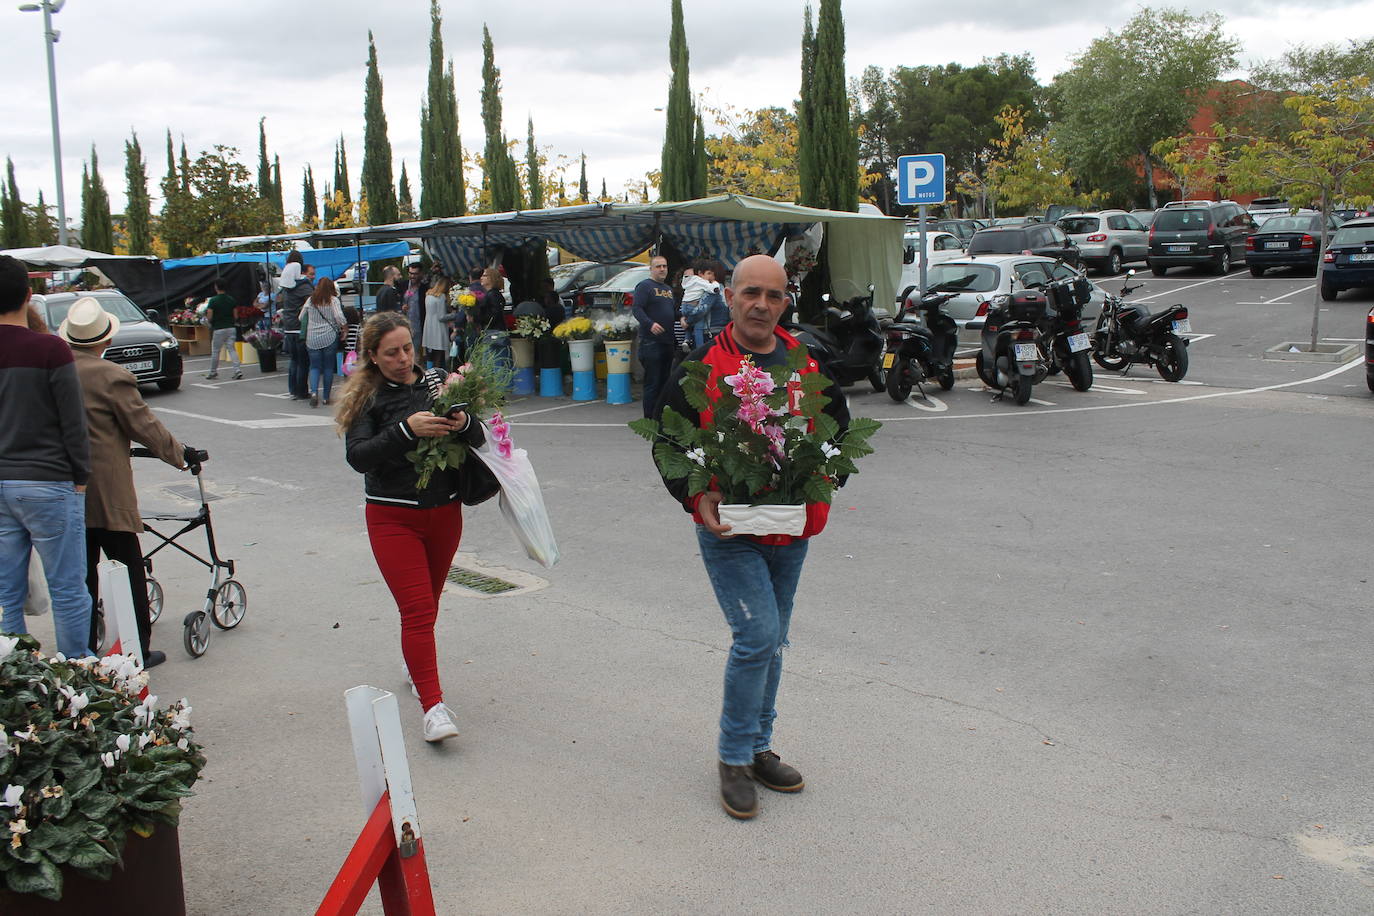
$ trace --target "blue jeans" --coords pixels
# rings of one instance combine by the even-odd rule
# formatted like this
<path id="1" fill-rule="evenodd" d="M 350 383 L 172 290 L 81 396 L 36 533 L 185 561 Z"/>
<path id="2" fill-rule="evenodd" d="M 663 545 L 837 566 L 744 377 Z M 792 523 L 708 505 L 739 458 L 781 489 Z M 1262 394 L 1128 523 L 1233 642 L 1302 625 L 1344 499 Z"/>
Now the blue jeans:
<path id="1" fill-rule="evenodd" d="M 697 534 L 701 555 L 720 606 L 731 629 L 733 640 L 726 664 L 718 746 L 720 761 L 730 765 L 751 765 L 755 754 L 770 749 L 777 693 L 782 670 L 782 649 L 786 646 L 794 596 L 809 542 L 803 538 L 786 545 L 764 545 L 744 537 L 720 538 L 698 524 Z"/>
<path id="2" fill-rule="evenodd" d="M 336 364 L 337 344 L 331 344 L 323 348 L 307 348 L 309 357 L 309 392 L 318 393 L 324 400 L 329 400 Z"/>
<path id="3" fill-rule="evenodd" d="M 4 607 L 0 629 L 8 633 L 28 633 L 22 609 L 28 594 L 27 573 L 31 549 L 36 549 L 42 560 L 52 602 L 57 651 L 72 659 L 92 654 L 89 640 L 91 625 L 91 597 L 86 585 L 85 493 L 76 493 L 72 482 L 0 480 L 0 607 Z"/>
<path id="4" fill-rule="evenodd" d="M 310 393 L 307 387 L 309 367 L 307 349 L 299 332 L 284 334 L 283 349 L 290 361 L 288 368 L 288 391 L 292 396 L 302 399 L 308 398 Z"/>

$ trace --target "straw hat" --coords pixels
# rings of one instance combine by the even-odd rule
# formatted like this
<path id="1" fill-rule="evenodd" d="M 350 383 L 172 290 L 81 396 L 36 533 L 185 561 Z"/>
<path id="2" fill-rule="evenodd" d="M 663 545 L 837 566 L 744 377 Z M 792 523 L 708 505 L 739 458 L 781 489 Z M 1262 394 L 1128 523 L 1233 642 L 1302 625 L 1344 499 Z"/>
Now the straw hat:
<path id="1" fill-rule="evenodd" d="M 75 347 L 93 347 L 111 340 L 121 326 L 118 318 L 106 312 L 95 298 L 84 297 L 77 300 L 70 308 L 67 316 L 58 329 L 58 335 Z"/>

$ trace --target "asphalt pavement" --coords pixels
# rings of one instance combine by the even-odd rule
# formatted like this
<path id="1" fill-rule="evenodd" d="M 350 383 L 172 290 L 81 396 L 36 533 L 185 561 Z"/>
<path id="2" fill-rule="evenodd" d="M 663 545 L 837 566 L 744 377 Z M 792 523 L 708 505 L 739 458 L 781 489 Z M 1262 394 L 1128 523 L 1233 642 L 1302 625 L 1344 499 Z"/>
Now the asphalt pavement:
<path id="1" fill-rule="evenodd" d="M 442 913 L 1125 913 L 1366 914 L 1374 910 L 1374 804 L 1367 775 L 1374 730 L 1367 706 L 1374 604 L 1368 579 L 1371 423 L 1374 407 L 1361 366 L 1265 361 L 1264 348 L 1305 335 L 1311 320 L 1311 277 L 1217 278 L 1184 272 L 1147 282 L 1134 298 L 1189 303 L 1195 339 L 1184 384 L 1164 384 L 1151 369 L 1099 374 L 1089 393 L 1049 379 L 1025 407 L 995 400 L 975 379 L 900 405 L 861 386 L 850 389 L 852 413 L 884 420 L 873 454 L 837 497 L 828 529 L 813 541 L 797 600 L 774 747 L 807 777 L 799 795 L 764 794 L 759 818 L 730 820 L 717 803 L 713 742 L 728 634 L 701 567 L 689 518 L 664 493 L 643 443 L 623 426 L 640 408 L 530 397 L 511 406 L 513 437 L 536 465 L 563 555 L 552 571 L 527 560 L 492 503 L 467 512 L 459 564 L 524 586 L 497 598 L 450 586 L 438 625 L 442 678 L 462 735 L 437 748 L 420 740 L 420 712 L 401 677 L 396 610 L 374 565 L 363 528 L 360 478 L 347 467 L 326 411 L 283 399 L 283 373 L 206 382 L 198 359 L 181 392 L 145 394 L 180 439 L 211 451 L 206 477 L 222 553 L 235 558 L 249 599 L 246 620 L 193 661 L 181 648 L 180 617 L 201 604 L 206 575 L 179 555 L 156 560 L 168 603 L 153 640 L 170 658 L 152 673 L 152 690 L 166 700 L 188 696 L 209 763 L 180 829 L 188 902 L 196 915 L 312 912 L 364 823 L 342 692 L 363 683 L 397 692 L 435 897 Z M 1322 337 L 1361 338 L 1372 297 L 1346 293 L 1322 313 Z M 190 478 L 145 459 L 136 464 L 145 509 L 187 505 L 168 488 Z"/>

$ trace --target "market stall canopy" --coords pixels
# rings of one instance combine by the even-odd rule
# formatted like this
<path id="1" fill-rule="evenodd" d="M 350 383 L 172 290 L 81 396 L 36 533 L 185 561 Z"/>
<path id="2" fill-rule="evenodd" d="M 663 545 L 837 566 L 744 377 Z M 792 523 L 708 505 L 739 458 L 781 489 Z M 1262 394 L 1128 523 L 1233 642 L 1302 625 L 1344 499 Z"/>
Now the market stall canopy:
<path id="1" fill-rule="evenodd" d="M 892 302 L 901 271 L 903 220 L 878 215 L 817 209 L 739 195 L 727 195 L 692 201 L 651 204 L 600 203 L 548 209 L 425 220 L 387 225 L 315 231 L 291 234 L 220 239 L 221 249 L 293 240 L 332 241 L 419 239 L 432 256 L 453 273 L 489 263 L 500 250 L 550 242 L 580 258 L 605 263 L 617 262 L 647 250 L 662 237 L 688 258 L 716 257 L 730 267 L 752 252 L 774 253 L 786 238 L 801 235 L 811 224 L 824 223 L 829 238 L 828 263 L 833 291 L 841 298 L 860 294 L 871 283 L 875 288 L 875 302 Z"/>
<path id="2" fill-rule="evenodd" d="M 158 261 L 155 257 L 138 255 L 118 255 L 66 246 L 55 245 L 49 246 L 0 250 L 0 255 L 7 255 L 23 262 L 31 268 L 57 270 L 77 269 L 92 266 L 100 267 L 102 262 L 117 261 L 130 262 L 137 261 L 151 263 Z"/>
<path id="3" fill-rule="evenodd" d="M 397 241 L 344 247 L 300 250 L 304 264 L 315 266 L 318 275 L 335 279 L 356 262 L 361 261 L 367 262 L 403 257 L 411 252 L 409 244 L 403 241 Z M 212 253 L 194 257 L 163 260 L 163 270 L 172 270 L 185 267 L 216 267 L 236 263 L 260 264 L 269 263 L 280 269 L 285 263 L 288 251 L 264 251 L 251 252 L 240 251 Z"/>

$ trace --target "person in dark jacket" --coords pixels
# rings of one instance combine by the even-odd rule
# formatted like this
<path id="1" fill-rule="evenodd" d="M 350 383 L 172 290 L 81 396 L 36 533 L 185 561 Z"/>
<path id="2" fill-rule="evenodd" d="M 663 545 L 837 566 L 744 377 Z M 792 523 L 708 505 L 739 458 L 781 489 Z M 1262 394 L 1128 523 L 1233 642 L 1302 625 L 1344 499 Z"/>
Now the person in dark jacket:
<path id="1" fill-rule="evenodd" d="M 305 400 L 309 398 L 308 381 L 309 364 L 308 351 L 301 334 L 300 313 L 314 291 L 314 285 L 306 271 L 300 251 L 294 250 L 287 254 L 287 260 L 278 282 L 283 297 L 280 312 L 284 351 L 290 360 L 287 374 L 288 390 L 293 400 Z"/>
<path id="2" fill-rule="evenodd" d="M 335 422 L 346 438 L 346 458 L 351 467 L 365 475 L 365 515 L 370 543 L 380 570 L 398 606 L 401 622 L 401 646 L 408 677 L 424 711 L 424 740 L 438 742 L 458 733 L 440 686 L 434 631 L 444 582 L 460 540 L 462 521 L 458 468 L 436 469 L 426 487 L 419 489 L 417 469 L 406 456 L 421 437 L 441 437 L 456 434 L 472 448 L 485 442 L 481 424 L 462 411 L 452 418 L 434 415 L 431 405 L 445 382 L 442 371 L 423 372 L 416 363 L 410 325 L 400 312 L 382 312 L 367 319 L 360 336 L 357 365 L 346 386 Z"/>
<path id="3" fill-rule="evenodd" d="M 400 279 L 400 269 L 393 265 L 389 265 L 383 270 L 382 283 L 376 294 L 375 312 L 397 311 L 401 310 L 403 306 L 400 290 L 397 285 Z"/>

